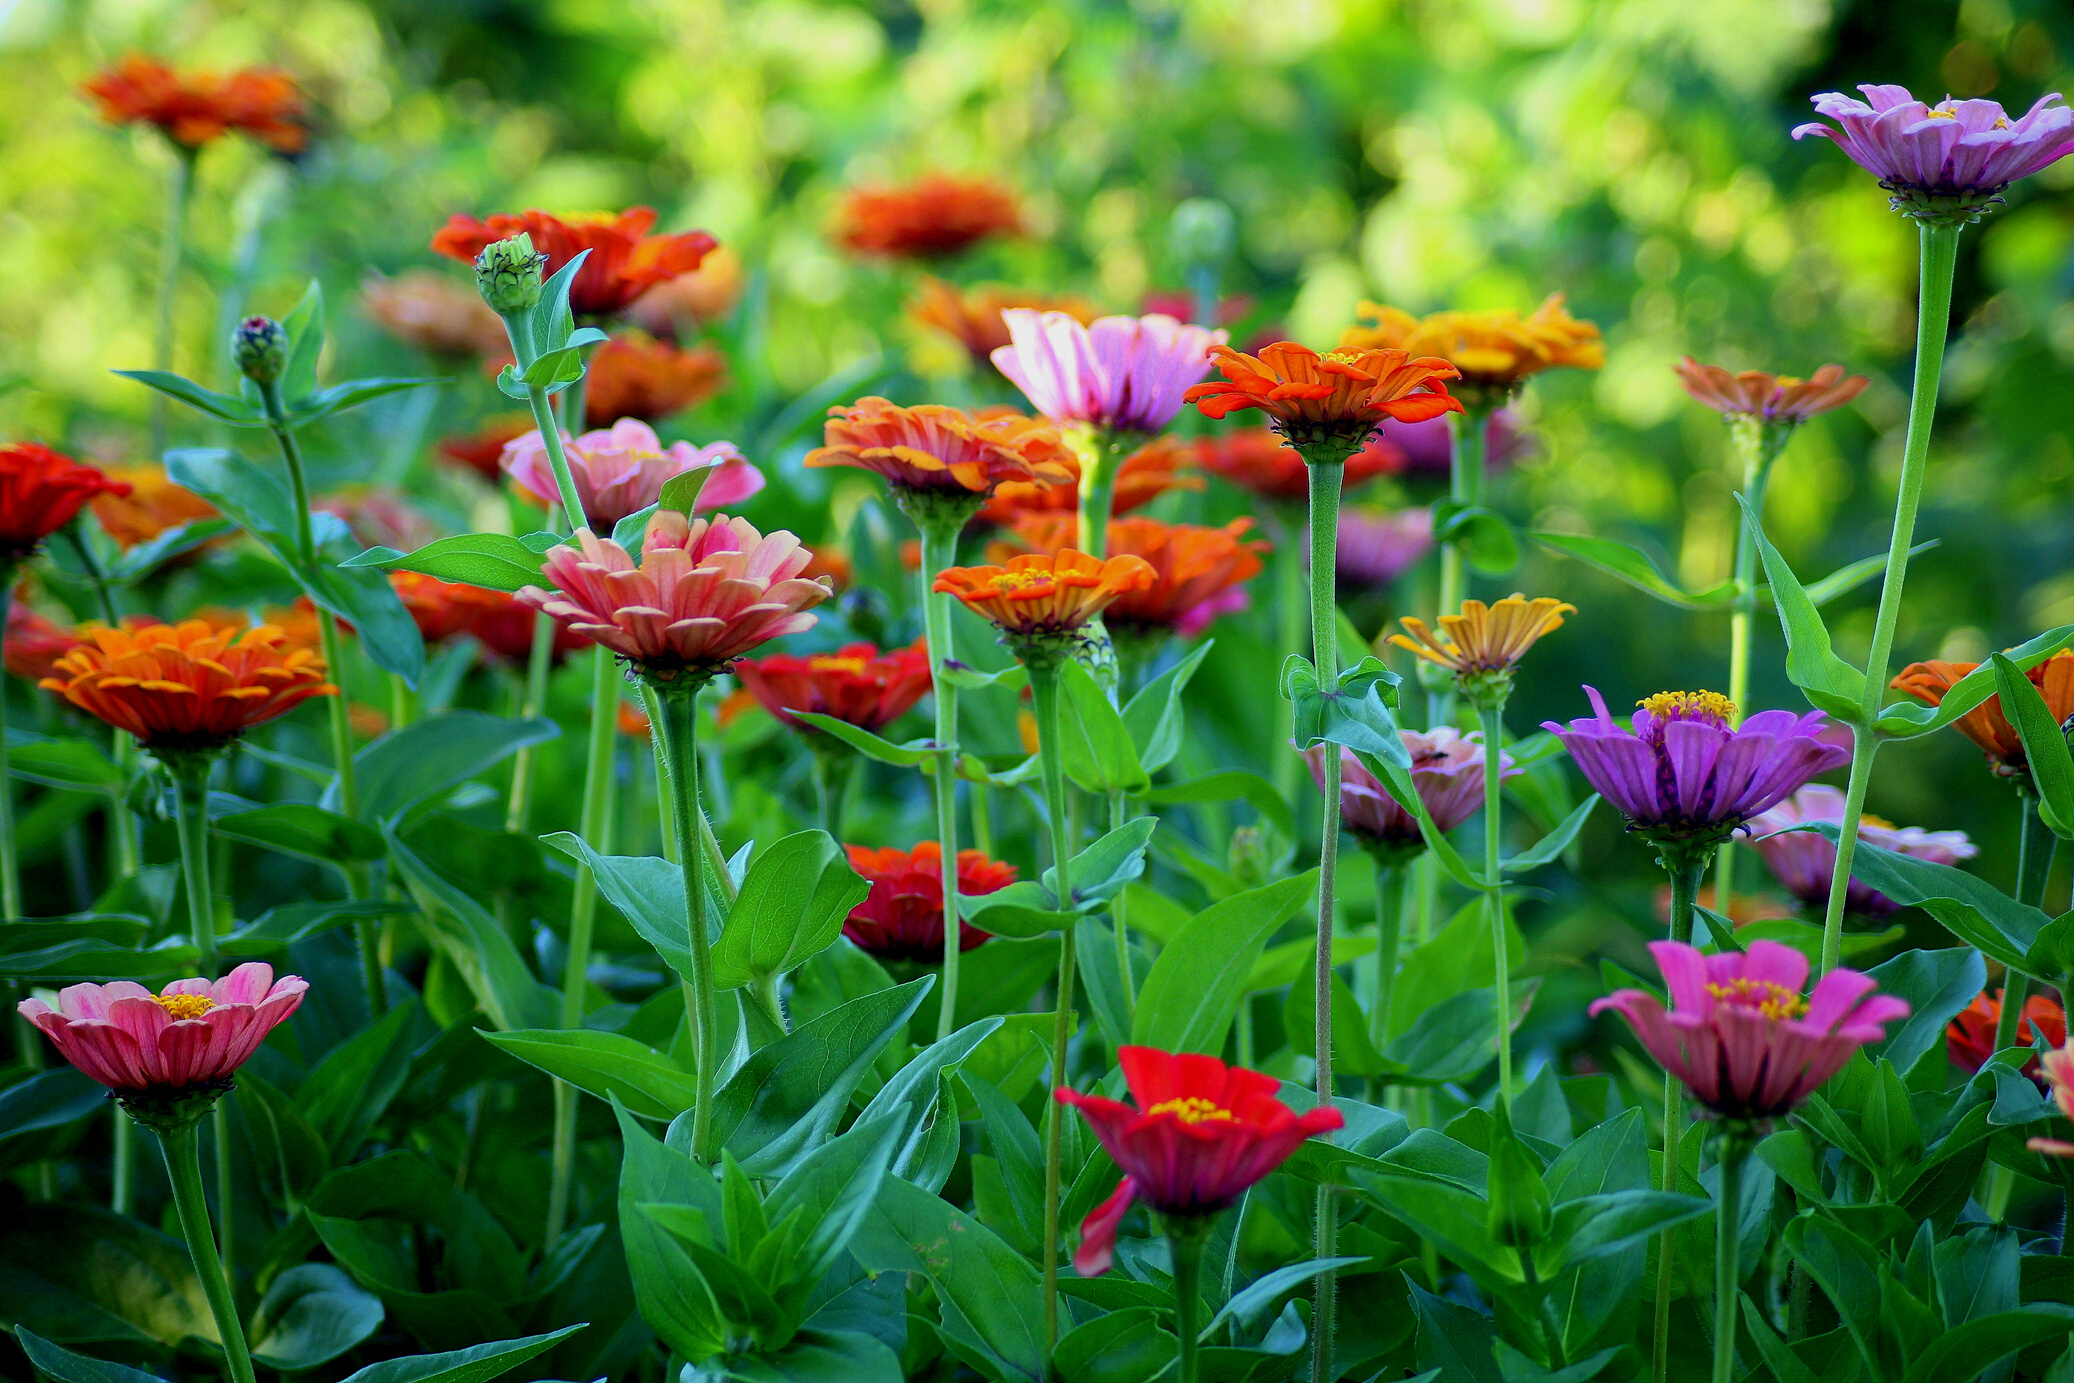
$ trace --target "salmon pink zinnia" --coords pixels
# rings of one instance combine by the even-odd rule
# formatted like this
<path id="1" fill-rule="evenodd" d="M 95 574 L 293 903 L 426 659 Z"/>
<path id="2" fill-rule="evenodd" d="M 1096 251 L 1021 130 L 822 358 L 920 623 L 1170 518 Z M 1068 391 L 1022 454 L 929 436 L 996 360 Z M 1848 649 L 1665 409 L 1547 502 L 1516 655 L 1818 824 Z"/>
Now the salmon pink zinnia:
<path id="1" fill-rule="evenodd" d="M 701 513 L 738 504 L 760 491 L 766 479 L 730 442 L 721 440 L 699 448 L 681 440 L 666 449 L 650 426 L 628 416 L 607 429 L 592 430 L 572 439 L 563 433 L 565 453 L 587 524 L 606 527 L 657 502 L 666 481 L 703 469 L 711 472 L 697 498 L 696 507 Z M 501 464 L 520 486 L 545 505 L 563 502 L 543 436 L 536 428 L 506 443 Z"/>

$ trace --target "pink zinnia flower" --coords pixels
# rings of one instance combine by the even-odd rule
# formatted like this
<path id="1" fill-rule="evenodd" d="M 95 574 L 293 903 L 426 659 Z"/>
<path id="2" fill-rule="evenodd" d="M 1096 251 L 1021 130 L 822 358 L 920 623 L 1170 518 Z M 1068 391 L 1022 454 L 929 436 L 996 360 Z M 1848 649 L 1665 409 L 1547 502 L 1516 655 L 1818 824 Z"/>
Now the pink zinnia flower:
<path id="1" fill-rule="evenodd" d="M 21 1001 L 17 1009 L 26 1020 L 43 1031 L 78 1070 L 122 1096 L 171 1096 L 205 1087 L 223 1088 L 273 1028 L 293 1014 L 309 986 L 295 975 L 275 981 L 270 965 L 248 961 L 218 981 L 190 977 L 168 984 L 157 996 L 133 981 L 76 984 L 59 991 L 57 1009 L 34 997 Z"/>
<path id="2" fill-rule="evenodd" d="M 2074 150 L 2074 110 L 2056 104 L 2058 92 L 2041 97 L 2026 114 L 2012 122 L 2000 104 L 1985 100 L 1945 101 L 1931 108 L 1899 85 L 1861 85 L 1867 103 L 1833 92 L 1812 97 L 1817 113 L 1836 120 L 1841 129 L 1815 121 L 1793 129 L 1795 140 L 1815 134 L 1832 140 L 1896 196 L 1896 209 L 1912 209 L 1911 195 L 1977 201 L 1981 204 L 2012 182 L 2035 173 Z"/>
<path id="3" fill-rule="evenodd" d="M 762 490 L 766 478 L 729 441 L 719 441 L 702 448 L 680 441 L 665 449 L 653 429 L 639 419 L 623 418 L 610 428 L 587 432 L 573 439 L 563 433 L 564 449 L 583 510 L 580 521 L 604 529 L 658 501 L 665 481 L 699 469 L 712 469 L 695 503 L 698 513 L 736 505 Z M 563 502 L 542 434 L 536 428 L 505 444 L 500 465 L 531 495 L 547 506 Z"/>
<path id="4" fill-rule="evenodd" d="M 1427 554 L 1433 547 L 1433 519 L 1429 508 L 1409 508 L 1384 515 L 1354 510 L 1343 510 L 1339 519 L 1335 573 L 1341 581 L 1368 586 L 1386 586 Z"/>
<path id="5" fill-rule="evenodd" d="M 1817 832 L 1793 829 L 1810 822 L 1842 822 L 1845 797 L 1843 790 L 1823 784 L 1811 784 L 1748 821 L 1755 847 L 1781 884 L 1804 903 L 1821 906 L 1828 898 L 1837 855 L 1837 845 Z M 1933 832 L 1914 827 L 1899 828 L 1872 816 L 1861 817 L 1860 840 L 1886 850 L 1946 865 L 1974 857 L 1979 851 L 1962 831 Z M 1849 882 L 1846 910 L 1875 917 L 1893 913 L 1899 905 L 1855 878 Z"/>
<path id="6" fill-rule="evenodd" d="M 1412 760 L 1412 782 L 1436 828 L 1444 832 L 1464 822 L 1485 804 L 1485 753 L 1480 733 L 1464 734 L 1444 726 L 1421 732 L 1400 729 L 1399 734 Z M 1371 851 L 1409 858 L 1425 848 L 1418 824 L 1350 750 L 1342 748 L 1341 818 L 1343 827 Z M 1323 790 L 1327 745 L 1319 744 L 1303 752 L 1315 783 Z M 1501 752 L 1500 777 L 1510 777 L 1522 772 Z"/>
<path id="7" fill-rule="evenodd" d="M 1085 422 L 1120 430 L 1154 434 L 1164 429 L 1180 411 L 1185 390 L 1200 380 L 1209 368 L 1209 348 L 1227 341 L 1227 332 L 1183 324 L 1166 315 L 1104 317 L 1087 326 L 1065 312 L 1012 308 L 1001 312 L 1013 343 L 992 351 L 993 364 L 1027 396 L 1037 411 L 1057 422 Z"/>
<path id="8" fill-rule="evenodd" d="M 1908 1016 L 1910 1005 L 1897 997 L 1875 994 L 1876 981 L 1860 972 L 1838 968 L 1825 974 L 1810 994 L 1803 994 L 1811 963 L 1800 950 L 1759 939 L 1745 952 L 1709 956 L 1689 945 L 1666 941 L 1649 943 L 1673 1000 L 1670 1012 L 1646 991 L 1627 988 L 1595 1002 L 1588 1011 L 1618 1010 L 1656 1060 L 1719 1117 L 1741 1120 L 1763 1120 L 1785 1115 L 1836 1073 L 1860 1046 L 1885 1039 L 1885 1023 Z"/>
<path id="9" fill-rule="evenodd" d="M 2043 1054 L 2041 1068 L 2050 1094 L 2063 1117 L 2074 1120 L 2074 1040 Z M 2048 1138 L 2033 1138 L 2026 1141 L 2028 1150 L 2062 1158 L 2074 1157 L 2074 1142 Z"/>
<path id="10" fill-rule="evenodd" d="M 765 535 L 740 517 L 694 518 L 662 509 L 646 525 L 640 565 L 623 547 L 583 529 L 576 534 L 580 549 L 557 545 L 547 556 L 544 574 L 555 582 L 557 592 L 530 585 L 517 594 L 522 603 L 545 612 L 572 631 L 609 647 L 654 682 L 673 682 L 684 673 L 703 681 L 767 640 L 812 628 L 818 618 L 805 612 L 834 594 L 830 582 L 800 577 L 814 555 L 787 531 Z"/>

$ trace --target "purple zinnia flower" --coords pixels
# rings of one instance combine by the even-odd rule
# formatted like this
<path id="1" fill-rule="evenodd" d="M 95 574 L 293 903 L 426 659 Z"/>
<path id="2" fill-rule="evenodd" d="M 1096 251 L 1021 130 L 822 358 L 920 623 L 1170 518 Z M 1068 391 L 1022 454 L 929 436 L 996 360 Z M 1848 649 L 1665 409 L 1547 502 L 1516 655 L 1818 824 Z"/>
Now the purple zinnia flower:
<path id="1" fill-rule="evenodd" d="M 1438 830 L 1449 831 L 1479 810 L 1485 801 L 1485 753 L 1480 734 L 1464 735 L 1444 725 L 1425 732 L 1398 731 L 1412 761 L 1411 775 L 1415 789 Z M 1370 851 L 1401 862 L 1426 848 L 1417 823 L 1349 749 L 1342 749 L 1341 822 Z M 1303 752 L 1315 782 L 1323 791 L 1328 745 L 1319 744 Z M 1523 771 L 1501 752 L 1500 777 L 1511 777 Z"/>
<path id="2" fill-rule="evenodd" d="M 2074 149 L 2074 110 L 2050 104 L 2060 99 L 2057 92 L 2041 97 L 2025 115 L 2012 122 L 2000 104 L 1985 100 L 1947 100 L 1931 108 L 1897 85 L 1862 85 L 1869 104 L 1832 92 L 1813 97 L 1816 112 L 1839 121 L 1841 129 L 1813 121 L 1791 131 L 1796 140 L 1813 134 L 1831 139 L 1893 194 L 1895 210 L 1975 216 L 2009 183 L 2037 172 Z"/>
<path id="3" fill-rule="evenodd" d="M 1335 572 L 1340 580 L 1355 585 L 1380 586 L 1389 584 L 1433 549 L 1433 522 L 1430 508 L 1411 508 L 1383 515 L 1354 510 L 1342 511 L 1339 521 Z"/>
<path id="4" fill-rule="evenodd" d="M 1403 455 L 1404 463 L 1400 468 L 1416 475 L 1447 477 L 1451 470 L 1454 444 L 1447 417 L 1409 424 L 1385 418 L 1376 435 L 1395 446 Z M 1509 409 L 1497 409 L 1487 417 L 1485 433 L 1485 469 L 1492 472 L 1513 462 L 1527 448 L 1528 440 Z"/>
<path id="5" fill-rule="evenodd" d="M 1210 347 L 1228 340 L 1228 332 L 1183 324 L 1166 315 L 1104 317 L 1087 326 L 1065 312 L 1016 308 L 1001 312 L 1013 343 L 992 351 L 993 364 L 1025 393 L 1036 410 L 1056 422 L 1086 422 L 1113 429 L 1151 434 L 1163 430 L 1182 408 L 1184 391 L 1208 373 Z"/>
<path id="6" fill-rule="evenodd" d="M 1732 702 L 1713 692 L 1661 692 L 1639 703 L 1631 731 L 1614 722 L 1596 688 L 1585 686 L 1596 716 L 1572 721 L 1568 727 L 1546 721 L 1542 727 L 1561 738 L 1584 776 L 1628 819 L 1629 827 L 1661 846 L 1709 848 L 1819 774 L 1848 764 L 1850 752 L 1818 739 L 1826 721 L 1820 713 L 1761 712 L 1731 730 Z"/>
<path id="7" fill-rule="evenodd" d="M 1811 784 L 1748 821 L 1755 847 L 1782 885 L 1804 903 L 1818 906 L 1827 902 L 1837 857 L 1837 845 L 1817 832 L 1793 829 L 1812 822 L 1842 822 L 1846 794 L 1831 785 Z M 1862 815 L 1859 840 L 1883 849 L 1948 866 L 1979 854 L 1964 832 L 1898 828 L 1876 817 Z M 1897 903 L 1854 878 L 1850 881 L 1845 907 L 1850 912 L 1877 917 L 1895 912 Z"/>
<path id="8" fill-rule="evenodd" d="M 1877 985 L 1870 976 L 1841 967 L 1827 972 L 1809 995 L 1803 993 L 1811 963 L 1800 950 L 1759 939 L 1746 952 L 1709 955 L 1676 941 L 1649 943 L 1673 1000 L 1670 1012 L 1646 991 L 1625 988 L 1592 1004 L 1590 1014 L 1617 1009 L 1655 1059 L 1717 1117 L 1739 1120 L 1766 1120 L 1786 1114 L 1833 1076 L 1860 1046 L 1885 1039 L 1885 1024 L 1907 1016 L 1911 1006 L 1900 998 L 1872 993 Z"/>

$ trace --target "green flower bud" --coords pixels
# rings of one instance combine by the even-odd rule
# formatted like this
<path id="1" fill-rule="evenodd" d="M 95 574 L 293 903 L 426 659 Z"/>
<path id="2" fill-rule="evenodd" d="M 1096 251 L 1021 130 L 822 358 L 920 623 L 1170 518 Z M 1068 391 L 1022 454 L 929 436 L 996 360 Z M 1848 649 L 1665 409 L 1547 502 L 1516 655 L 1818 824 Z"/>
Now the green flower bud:
<path id="1" fill-rule="evenodd" d="M 1260 830 L 1252 826 L 1242 826 L 1233 830 L 1228 846 L 1227 859 L 1228 870 L 1244 889 L 1251 889 L 1264 886 L 1269 876 L 1269 863 L 1265 841 Z"/>
<path id="2" fill-rule="evenodd" d="M 263 386 L 275 383 L 286 369 L 289 341 L 285 329 L 276 320 L 263 316 L 252 316 L 241 321 L 234 331 L 231 344 L 233 358 L 241 372 L 255 383 Z"/>
<path id="3" fill-rule="evenodd" d="M 1177 260 L 1188 266 L 1220 266 L 1231 254 L 1235 239 L 1235 219 L 1232 210 L 1223 202 L 1206 198 L 1189 198 L 1178 204 L 1171 215 L 1168 235 L 1170 249 Z"/>
<path id="4" fill-rule="evenodd" d="M 501 315 L 506 316 L 529 310 L 539 301 L 546 256 L 535 251 L 530 235 L 523 232 L 515 237 L 491 243 L 478 255 L 474 265 L 479 292 L 487 305 Z"/>

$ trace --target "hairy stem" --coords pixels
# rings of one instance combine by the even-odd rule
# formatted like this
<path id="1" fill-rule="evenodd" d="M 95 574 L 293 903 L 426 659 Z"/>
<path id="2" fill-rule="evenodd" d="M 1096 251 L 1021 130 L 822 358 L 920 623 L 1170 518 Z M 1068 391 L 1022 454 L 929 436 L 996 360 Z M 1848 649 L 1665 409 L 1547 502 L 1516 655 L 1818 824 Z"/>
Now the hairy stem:
<path id="1" fill-rule="evenodd" d="M 664 748 L 687 911 L 693 973 L 688 993 L 695 1066 L 692 1156 L 702 1163 L 712 1163 L 713 1098 L 718 1043 L 705 876 L 707 858 L 696 835 L 699 820 L 695 690 L 671 687 L 656 694 L 662 715 L 653 723 Z"/>
<path id="2" fill-rule="evenodd" d="M 197 954 L 197 968 L 203 978 L 216 979 L 218 967 L 215 909 L 211 889 L 207 806 L 209 762 L 205 759 L 198 764 L 173 769 L 178 805 L 176 821 L 185 895 Z"/>
<path id="3" fill-rule="evenodd" d="M 1201 1309 L 1200 1280 L 1205 1243 L 1203 1236 L 1193 1225 L 1167 1231 L 1173 1275 L 1173 1288 L 1179 1349 L 1177 1368 L 1177 1383 L 1199 1383 L 1198 1341 Z"/>
<path id="4" fill-rule="evenodd" d="M 1726 1142 L 1720 1167 L 1719 1199 L 1716 1212 L 1716 1313 L 1712 1383 L 1736 1383 L 1735 1360 L 1739 1291 L 1739 1218 L 1742 1175 L 1748 1150 L 1741 1140 L 1731 1136 Z"/>
<path id="5" fill-rule="evenodd" d="M 1738 523 L 1733 575 L 1736 589 L 1731 615 L 1729 689 L 1731 729 L 1739 725 L 1747 710 L 1752 632 L 1756 607 L 1756 575 L 1757 555 L 1754 529 L 1747 523 Z M 1761 522 L 1771 467 L 1791 431 L 1750 416 L 1736 420 L 1731 431 L 1743 471 L 1743 489 L 1752 510 Z M 1736 848 L 1733 836 L 1719 847 L 1715 909 L 1728 916 L 1734 899 Z"/>
<path id="6" fill-rule="evenodd" d="M 1330 696 L 1338 689 L 1338 620 L 1335 585 L 1338 518 L 1345 456 L 1330 459 L 1306 457 L 1309 486 L 1310 609 L 1313 659 L 1321 692 Z M 1334 1096 L 1331 1043 L 1333 987 L 1332 945 L 1336 919 L 1336 880 L 1340 823 L 1342 758 L 1335 745 L 1327 755 L 1322 797 L 1314 986 L 1315 1086 L 1320 1106 L 1331 1107 Z M 1312 1378 L 1330 1379 L 1335 1340 L 1336 1274 L 1328 1271 L 1316 1277 L 1313 1317 Z M 1315 1195 L 1315 1256 L 1321 1259 L 1335 1255 L 1337 1216 L 1330 1188 L 1320 1185 Z"/>
<path id="7" fill-rule="evenodd" d="M 1705 865 L 1705 858 L 1665 860 L 1671 883 L 1669 940 L 1690 944 L 1696 896 Z M 1659 1270 L 1656 1284 L 1653 1377 L 1660 1383 L 1668 1380 L 1671 1289 L 1673 1280 L 1671 1236 L 1666 1232 L 1659 1242 Z M 1663 1109 L 1664 1147 L 1661 1171 L 1661 1189 L 1669 1193 L 1677 1191 L 1680 1148 L 1683 1129 L 1683 1087 L 1678 1078 L 1666 1072 Z"/>
<path id="8" fill-rule="evenodd" d="M 1512 1050 L 1508 944 L 1500 855 L 1502 828 L 1502 709 L 1494 705 L 1479 708 L 1484 752 L 1484 869 L 1488 887 L 1486 899 L 1494 951 L 1494 1003 L 1496 1007 L 1499 1098 L 1509 1106 L 1512 1083 Z"/>
<path id="9" fill-rule="evenodd" d="M 1377 946 L 1374 984 L 1369 996 L 1369 1032 L 1372 1043 L 1380 1053 L 1387 1044 L 1389 1033 L 1389 1012 L 1393 1002 L 1402 934 L 1404 907 L 1404 872 L 1399 866 L 1378 862 L 1375 867 L 1375 886 L 1377 894 Z"/>
<path id="10" fill-rule="evenodd" d="M 956 790 L 958 690 L 946 674 L 947 665 L 955 660 L 950 595 L 932 591 L 936 574 L 955 563 L 956 541 L 968 516 L 962 512 L 925 514 L 918 511 L 914 517 L 921 536 L 921 597 L 933 685 L 936 750 L 932 786 L 941 861 L 944 937 L 941 998 L 937 1036 L 939 1041 L 953 1033 L 959 985 L 961 917 L 958 892 Z"/>
<path id="11" fill-rule="evenodd" d="M 234 1383 L 256 1383 L 254 1370 L 225 1269 L 212 1236 L 202 1178 L 196 1125 L 190 1124 L 176 1132 L 159 1134 L 179 1221 L 218 1331 Z"/>
<path id="12" fill-rule="evenodd" d="M 1071 906 L 1070 868 L 1072 844 L 1068 831 L 1059 716 L 1057 667 L 1049 663 L 1028 665 L 1039 738 L 1041 772 L 1050 829 L 1056 895 L 1062 909 Z M 1054 1100 L 1047 1104 L 1043 1246 L 1044 1357 L 1048 1371 L 1058 1334 L 1059 1211 L 1061 1196 L 1062 1107 Z M 1075 950 L 1073 928 L 1061 927 L 1050 1083 L 1054 1091 L 1065 1087 L 1067 1047 L 1074 1029 Z"/>

